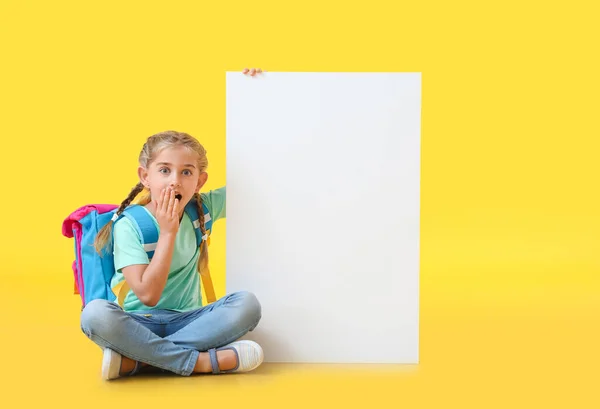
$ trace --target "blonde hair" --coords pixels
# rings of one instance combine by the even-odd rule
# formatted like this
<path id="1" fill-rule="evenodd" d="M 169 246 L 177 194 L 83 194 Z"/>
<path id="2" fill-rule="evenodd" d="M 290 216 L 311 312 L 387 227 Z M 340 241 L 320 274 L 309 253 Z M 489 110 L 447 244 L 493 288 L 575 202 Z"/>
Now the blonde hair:
<path id="1" fill-rule="evenodd" d="M 186 133 L 170 130 L 155 134 L 149 137 L 143 146 L 139 156 L 139 165 L 147 169 L 154 159 L 163 149 L 174 147 L 183 146 L 198 154 L 198 169 L 200 173 L 205 172 L 208 166 L 208 161 L 205 148 L 193 137 Z M 141 183 L 137 183 L 133 188 L 117 210 L 116 214 L 120 215 L 132 202 L 139 194 L 143 192 L 142 197 L 135 202 L 142 205 L 148 204 L 151 200 L 150 193 Z M 94 246 L 97 252 L 101 255 L 106 246 L 112 241 L 112 232 L 114 221 L 110 221 L 99 232 L 94 241 Z M 200 254 L 198 262 L 198 270 L 202 275 L 209 274 L 208 253 L 207 241 L 203 240 L 200 245 Z M 195 200 L 197 207 L 199 216 L 200 228 L 203 236 L 205 236 L 206 232 L 202 199 L 200 194 L 196 193 L 192 200 Z"/>

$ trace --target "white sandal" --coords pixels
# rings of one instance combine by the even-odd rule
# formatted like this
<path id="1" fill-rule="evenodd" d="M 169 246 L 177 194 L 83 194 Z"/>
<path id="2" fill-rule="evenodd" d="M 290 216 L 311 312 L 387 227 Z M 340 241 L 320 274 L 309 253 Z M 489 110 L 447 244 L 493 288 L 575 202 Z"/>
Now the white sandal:
<path id="1" fill-rule="evenodd" d="M 264 361 L 264 354 L 260 345 L 253 341 L 249 340 L 241 340 L 239 341 L 235 341 L 222 347 L 210 349 L 208 351 L 211 362 L 212 370 L 214 374 L 230 373 L 235 372 L 247 372 L 255 369 Z M 228 370 L 220 370 L 218 364 L 216 352 L 229 349 L 233 350 L 237 358 L 237 364 L 235 368 Z"/>

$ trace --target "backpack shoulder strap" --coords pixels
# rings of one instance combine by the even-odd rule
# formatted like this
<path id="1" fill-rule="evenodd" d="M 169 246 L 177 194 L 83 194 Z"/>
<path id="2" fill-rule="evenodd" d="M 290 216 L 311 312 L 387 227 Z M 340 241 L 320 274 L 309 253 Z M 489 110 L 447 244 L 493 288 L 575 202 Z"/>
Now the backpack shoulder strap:
<path id="1" fill-rule="evenodd" d="M 191 219 L 196 235 L 196 243 L 198 247 L 205 246 L 210 244 L 210 236 L 212 228 L 212 221 L 208 207 L 203 203 L 204 220 L 206 233 L 203 238 L 201 231 L 198 210 L 197 206 L 195 202 L 190 202 L 185 206 L 185 211 Z M 204 272 L 201 276 L 203 286 L 207 299 L 210 304 L 216 300 L 213 283 L 209 272 Z"/>
<path id="2" fill-rule="evenodd" d="M 212 228 L 212 222 L 210 214 L 207 206 L 203 203 L 204 218 L 206 234 L 203 238 L 200 225 L 198 210 L 195 202 L 190 202 L 185 206 L 185 211 L 191 219 L 196 235 L 197 246 L 201 246 L 200 245 L 204 239 L 210 244 L 210 236 Z"/>
<path id="3" fill-rule="evenodd" d="M 148 212 L 139 205 L 135 204 L 126 208 L 121 215 L 121 217 L 125 217 L 130 220 L 132 224 L 142 239 L 142 244 L 149 259 L 153 257 L 157 245 L 159 232 L 157 228 Z M 120 306 L 123 307 L 125 297 L 130 288 L 126 281 L 124 280 L 116 286 L 113 291 L 117 297 L 117 301 Z"/>
<path id="4" fill-rule="evenodd" d="M 157 245 L 159 233 L 155 224 L 148 212 L 139 205 L 131 205 L 123 211 L 122 215 L 130 220 L 142 239 L 142 244 L 150 260 L 153 256 Z"/>

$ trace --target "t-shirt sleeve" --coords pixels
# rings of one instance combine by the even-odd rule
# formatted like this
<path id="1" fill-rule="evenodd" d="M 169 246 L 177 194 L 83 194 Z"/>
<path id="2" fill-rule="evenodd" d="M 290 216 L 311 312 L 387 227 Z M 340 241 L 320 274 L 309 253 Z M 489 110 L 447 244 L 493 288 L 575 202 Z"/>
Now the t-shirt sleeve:
<path id="1" fill-rule="evenodd" d="M 114 260 L 115 268 L 119 273 L 122 268 L 132 265 L 139 264 L 149 264 L 149 259 L 146 252 L 143 247 L 141 239 L 131 221 L 126 218 L 121 218 L 115 223 L 113 232 L 114 248 Z"/>
<path id="2" fill-rule="evenodd" d="M 226 217 L 226 186 L 216 189 L 210 191 L 205 193 L 201 193 L 202 200 L 204 204 L 208 207 L 213 222 Z"/>

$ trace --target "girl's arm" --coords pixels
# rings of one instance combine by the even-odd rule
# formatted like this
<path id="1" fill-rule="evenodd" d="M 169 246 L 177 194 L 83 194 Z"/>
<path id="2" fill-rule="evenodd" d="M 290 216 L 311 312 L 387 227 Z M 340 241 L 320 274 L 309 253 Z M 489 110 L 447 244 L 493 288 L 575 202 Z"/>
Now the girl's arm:
<path id="1" fill-rule="evenodd" d="M 130 265 L 122 268 L 123 275 L 132 290 L 140 301 L 146 305 L 152 307 L 158 304 L 167 281 L 168 276 L 174 249 L 176 235 L 179 228 L 179 202 L 175 197 L 174 191 L 169 188 L 163 190 L 155 205 L 154 213 L 160 228 L 159 237 L 154 255 L 149 264 L 141 264 Z"/>
<path id="2" fill-rule="evenodd" d="M 222 218 L 226 218 L 226 186 L 222 186 L 222 187 L 212 190 L 206 193 L 201 193 L 202 199 L 204 204 L 206 204 L 209 209 L 213 223 Z"/>
<path id="3" fill-rule="evenodd" d="M 125 279 L 134 293 L 141 302 L 150 307 L 154 307 L 160 299 L 166 284 L 173 253 L 176 234 L 164 233 L 161 232 L 157 243 L 157 247 L 153 257 L 149 264 L 142 264 L 132 265 L 122 268 L 122 272 Z"/>

